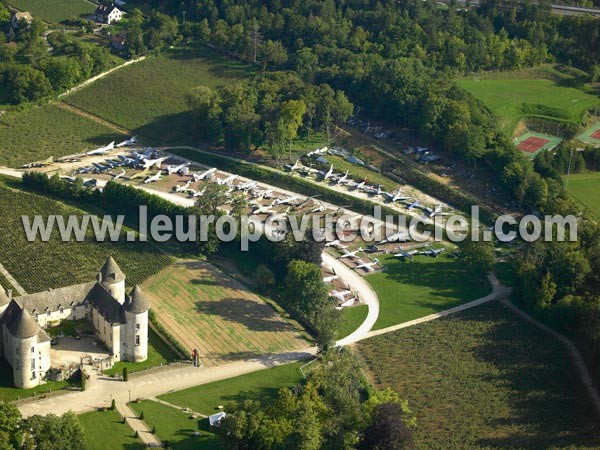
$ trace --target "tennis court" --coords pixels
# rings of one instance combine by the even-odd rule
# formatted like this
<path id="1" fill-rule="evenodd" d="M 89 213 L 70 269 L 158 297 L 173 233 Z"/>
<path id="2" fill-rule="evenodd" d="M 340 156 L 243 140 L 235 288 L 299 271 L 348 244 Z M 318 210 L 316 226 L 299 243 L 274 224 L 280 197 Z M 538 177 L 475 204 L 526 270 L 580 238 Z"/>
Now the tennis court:
<path id="1" fill-rule="evenodd" d="M 596 146 L 600 145 L 600 122 L 597 122 L 577 136 L 577 139 L 582 142 L 588 144 L 596 145 Z"/>
<path id="2" fill-rule="evenodd" d="M 521 151 L 528 154 L 532 158 L 541 151 L 546 150 L 546 151 L 551 150 L 557 146 L 563 139 L 557 137 L 540 133 L 528 132 L 514 140 L 516 147 Z"/>

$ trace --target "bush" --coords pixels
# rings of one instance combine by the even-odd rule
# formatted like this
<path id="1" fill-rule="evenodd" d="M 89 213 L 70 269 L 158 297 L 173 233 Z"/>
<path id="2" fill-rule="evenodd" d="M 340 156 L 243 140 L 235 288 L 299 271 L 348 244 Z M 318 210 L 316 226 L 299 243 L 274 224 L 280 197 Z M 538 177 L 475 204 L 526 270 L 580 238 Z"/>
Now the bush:
<path id="1" fill-rule="evenodd" d="M 124 367 L 122 373 L 124 383 L 128 381 L 128 368 L 126 367 Z"/>

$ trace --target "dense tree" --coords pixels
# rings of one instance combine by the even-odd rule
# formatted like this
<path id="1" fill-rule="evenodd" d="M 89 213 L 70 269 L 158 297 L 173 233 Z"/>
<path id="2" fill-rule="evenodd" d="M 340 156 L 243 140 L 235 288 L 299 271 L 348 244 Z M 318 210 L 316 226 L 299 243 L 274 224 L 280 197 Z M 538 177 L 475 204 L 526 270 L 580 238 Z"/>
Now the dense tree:
<path id="1" fill-rule="evenodd" d="M 85 450 L 87 446 L 81 426 L 76 415 L 71 412 L 67 412 L 61 417 L 51 414 L 44 416 L 35 415 L 28 418 L 24 421 L 24 427 L 27 431 L 23 448 L 29 450 Z"/>

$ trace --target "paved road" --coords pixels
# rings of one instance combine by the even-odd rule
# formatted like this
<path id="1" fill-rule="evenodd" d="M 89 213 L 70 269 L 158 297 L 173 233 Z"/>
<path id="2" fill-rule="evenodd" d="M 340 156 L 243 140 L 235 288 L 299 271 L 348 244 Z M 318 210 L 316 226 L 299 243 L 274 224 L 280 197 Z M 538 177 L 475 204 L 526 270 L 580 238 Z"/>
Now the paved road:
<path id="1" fill-rule="evenodd" d="M 113 397 L 118 404 L 139 398 L 151 398 L 159 395 L 241 375 L 287 363 L 312 358 L 317 352 L 316 346 L 297 351 L 278 354 L 270 354 L 251 359 L 241 360 L 215 367 L 188 367 L 167 369 L 133 377 L 127 382 L 97 374 L 91 375 L 85 392 L 75 392 L 31 403 L 21 404 L 19 408 L 24 417 L 52 412 L 59 415 L 71 410 L 77 413 L 88 411 L 101 406 L 109 406 Z"/>
<path id="2" fill-rule="evenodd" d="M 579 16 L 588 15 L 600 17 L 600 8 L 585 7 L 569 5 L 559 4 L 551 4 L 550 7 L 553 14 L 560 15 L 575 15 Z M 460 4 L 464 5 L 468 3 L 472 6 L 479 6 L 481 0 L 457 0 Z M 450 3 L 450 0 L 440 0 L 445 3 Z M 536 4 L 536 1 L 531 3 Z"/>
<path id="3" fill-rule="evenodd" d="M 139 437 L 145 445 L 152 447 L 163 447 L 161 442 L 155 435 L 151 433 L 151 430 L 147 424 L 142 420 L 141 421 L 134 412 L 126 403 L 116 402 L 116 409 L 122 416 L 126 418 L 126 422 L 135 433 L 137 431 Z"/>
<path id="4" fill-rule="evenodd" d="M 366 337 L 368 333 L 374 325 L 379 315 L 379 300 L 376 293 L 363 277 L 351 269 L 339 260 L 325 252 L 322 254 L 324 265 L 332 268 L 335 272 L 350 288 L 350 290 L 357 293 L 360 301 L 368 306 L 368 313 L 366 318 L 360 326 L 351 334 L 336 342 L 336 345 L 341 346 L 348 345 Z"/>

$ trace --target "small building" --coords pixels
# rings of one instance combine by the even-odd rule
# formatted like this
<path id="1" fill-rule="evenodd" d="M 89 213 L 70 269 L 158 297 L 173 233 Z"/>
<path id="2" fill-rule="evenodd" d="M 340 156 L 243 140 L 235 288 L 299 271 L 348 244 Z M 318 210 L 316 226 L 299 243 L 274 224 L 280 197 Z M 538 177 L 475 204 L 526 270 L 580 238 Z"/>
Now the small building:
<path id="1" fill-rule="evenodd" d="M 32 23 L 33 19 L 32 15 L 28 12 L 24 11 L 15 11 L 12 13 L 10 25 L 13 30 L 17 30 L 18 29 L 21 22 L 24 21 L 29 25 Z"/>
<path id="2" fill-rule="evenodd" d="M 219 412 L 209 416 L 209 423 L 211 427 L 219 424 L 220 421 L 227 415 L 225 412 L 221 411 L 222 412 Z"/>
<path id="3" fill-rule="evenodd" d="M 111 36 L 110 47 L 114 49 L 115 50 L 120 51 L 124 49 L 125 47 L 127 35 L 125 30 L 121 30 L 118 36 Z"/>
<path id="4" fill-rule="evenodd" d="M 121 20 L 123 15 L 123 12 L 113 4 L 109 3 L 110 4 L 100 4 L 94 13 L 94 17 L 96 21 L 110 25 Z"/>

